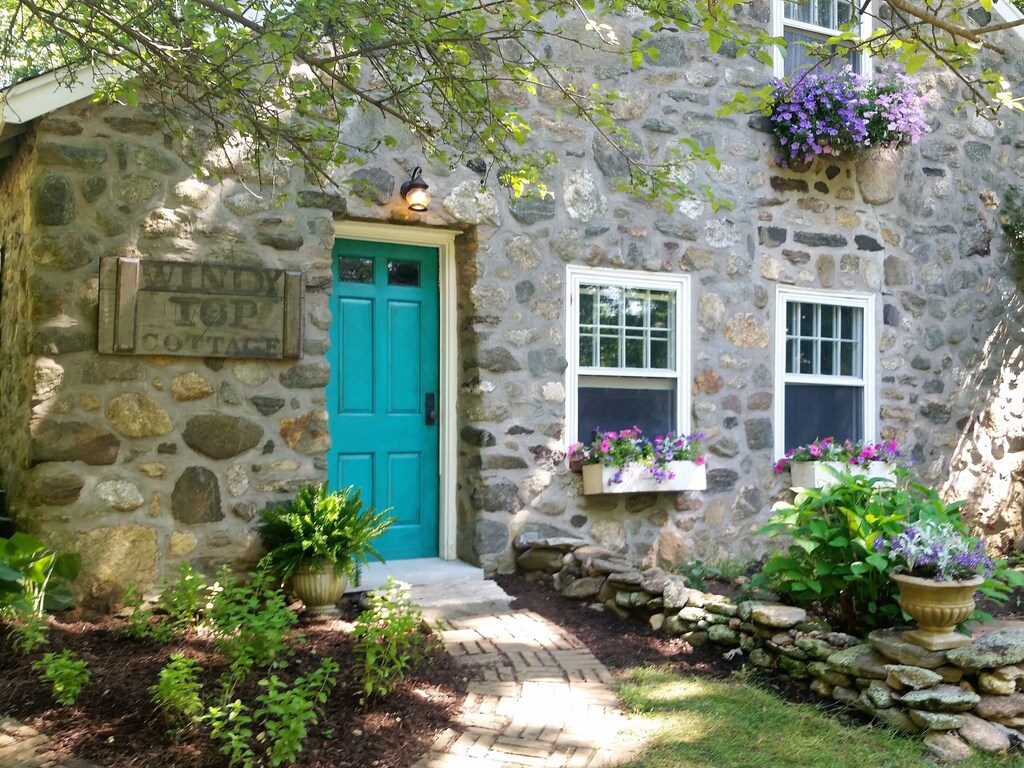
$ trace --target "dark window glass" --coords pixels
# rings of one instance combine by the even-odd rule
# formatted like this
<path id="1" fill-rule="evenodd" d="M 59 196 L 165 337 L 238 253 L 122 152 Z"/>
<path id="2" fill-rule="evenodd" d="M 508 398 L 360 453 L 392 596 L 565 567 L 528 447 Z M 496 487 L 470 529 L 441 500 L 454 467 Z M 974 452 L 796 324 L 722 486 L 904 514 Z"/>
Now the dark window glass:
<path id="1" fill-rule="evenodd" d="M 579 397 L 578 440 L 588 443 L 592 440 L 594 430 L 616 431 L 637 426 L 649 437 L 663 435 L 676 429 L 675 389 L 623 388 L 580 386 Z"/>
<path id="2" fill-rule="evenodd" d="M 839 440 L 850 439 L 856 441 L 864 439 L 863 387 L 857 386 L 845 386 L 802 384 L 785 384 L 785 422 L 784 451 L 831 435 Z"/>
<path id="3" fill-rule="evenodd" d="M 420 287 L 420 266 L 419 262 L 398 260 L 388 260 L 388 284 L 392 286 L 397 286 Z"/>
<path id="4" fill-rule="evenodd" d="M 342 257 L 339 261 L 339 281 L 346 282 L 372 284 L 373 280 L 373 264 L 372 259 L 364 258 L 356 258 Z"/>

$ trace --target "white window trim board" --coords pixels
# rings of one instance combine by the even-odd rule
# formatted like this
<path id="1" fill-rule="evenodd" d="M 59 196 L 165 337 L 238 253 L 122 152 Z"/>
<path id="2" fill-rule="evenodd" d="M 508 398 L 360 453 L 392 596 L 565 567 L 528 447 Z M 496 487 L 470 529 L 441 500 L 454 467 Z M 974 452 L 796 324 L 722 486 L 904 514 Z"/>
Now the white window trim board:
<path id="1" fill-rule="evenodd" d="M 673 291 L 676 296 L 675 323 L 676 327 L 675 338 L 676 375 L 672 376 L 676 381 L 676 404 L 677 422 L 674 429 L 683 435 L 690 432 L 690 334 L 693 326 L 690 305 L 690 279 L 688 275 L 666 275 L 627 270 L 569 265 L 566 269 L 566 323 L 567 367 L 565 375 L 566 396 L 565 445 L 575 443 L 578 424 L 578 391 L 580 375 L 577 295 L 581 283 L 635 288 L 647 288 Z M 665 378 L 664 371 L 651 371 L 649 376 L 645 374 L 634 378 Z M 584 376 L 602 375 L 601 369 L 585 371 Z M 624 376 L 618 369 L 606 370 L 611 375 Z"/>
<path id="2" fill-rule="evenodd" d="M 789 381 L 810 383 L 816 381 L 825 381 L 839 385 L 864 384 L 864 440 L 876 441 L 878 428 L 877 409 L 877 331 L 879 320 L 876 294 L 866 293 L 780 286 L 776 291 L 775 318 L 774 328 L 775 338 L 775 375 L 773 417 L 773 454 L 776 461 L 784 455 L 785 384 Z M 805 374 L 787 374 L 785 369 L 786 355 L 786 304 L 792 301 L 819 304 L 859 307 L 863 310 L 863 377 L 829 376 L 817 376 Z"/>

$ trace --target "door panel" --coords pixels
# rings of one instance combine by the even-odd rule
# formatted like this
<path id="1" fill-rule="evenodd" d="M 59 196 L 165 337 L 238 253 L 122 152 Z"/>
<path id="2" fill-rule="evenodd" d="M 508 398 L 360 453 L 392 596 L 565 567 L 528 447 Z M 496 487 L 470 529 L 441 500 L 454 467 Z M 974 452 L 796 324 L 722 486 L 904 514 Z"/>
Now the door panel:
<path id="1" fill-rule="evenodd" d="M 333 446 L 328 464 L 328 480 L 332 490 L 354 485 L 362 489 L 363 501 L 378 508 L 390 508 L 397 521 L 376 546 L 387 559 L 438 556 L 438 497 L 439 440 L 437 424 L 424 413 L 428 393 L 439 394 L 439 337 L 437 249 L 338 239 L 335 244 L 332 343 L 329 355 L 332 371 L 328 397 Z"/>

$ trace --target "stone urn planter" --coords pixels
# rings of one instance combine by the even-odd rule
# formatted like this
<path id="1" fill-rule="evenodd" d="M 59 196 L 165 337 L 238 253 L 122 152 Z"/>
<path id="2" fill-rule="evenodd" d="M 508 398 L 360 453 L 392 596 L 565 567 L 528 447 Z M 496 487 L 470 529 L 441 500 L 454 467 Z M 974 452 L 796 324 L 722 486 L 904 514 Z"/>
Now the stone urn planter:
<path id="1" fill-rule="evenodd" d="M 956 627 L 970 616 L 975 607 L 974 592 L 985 580 L 980 576 L 965 580 L 941 581 L 895 573 L 890 575 L 900 588 L 899 606 L 917 622 L 919 628 L 903 633 L 902 637 L 906 641 L 932 651 L 949 649 L 969 644 L 972 638 L 955 632 Z"/>
<path id="2" fill-rule="evenodd" d="M 336 573 L 333 565 L 322 559 L 307 560 L 297 567 L 290 579 L 289 584 L 291 592 L 304 603 L 308 614 L 317 614 L 338 615 L 336 604 L 341 598 L 347 585 L 347 577 Z"/>
<path id="3" fill-rule="evenodd" d="M 894 466 L 888 463 L 875 461 L 865 465 L 852 465 L 837 461 L 801 461 L 790 464 L 791 482 L 792 487 L 807 488 L 826 488 L 837 483 L 836 477 L 832 472 L 840 472 L 856 476 L 862 476 L 885 479 L 878 484 L 890 486 L 895 485 L 896 477 Z"/>
<path id="4" fill-rule="evenodd" d="M 857 184 L 864 202 L 874 205 L 884 204 L 893 200 L 898 190 L 901 155 L 900 150 L 882 146 L 871 146 L 859 150 L 854 157 L 854 165 Z"/>
<path id="5" fill-rule="evenodd" d="M 617 483 L 611 482 L 619 468 L 595 464 L 583 465 L 583 495 L 635 493 L 692 490 L 704 490 L 707 486 L 706 468 L 704 464 L 699 465 L 692 461 L 672 461 L 667 463 L 667 470 L 675 475 L 658 482 L 651 474 L 648 467 L 639 463 L 627 464 L 621 471 L 621 482 Z"/>

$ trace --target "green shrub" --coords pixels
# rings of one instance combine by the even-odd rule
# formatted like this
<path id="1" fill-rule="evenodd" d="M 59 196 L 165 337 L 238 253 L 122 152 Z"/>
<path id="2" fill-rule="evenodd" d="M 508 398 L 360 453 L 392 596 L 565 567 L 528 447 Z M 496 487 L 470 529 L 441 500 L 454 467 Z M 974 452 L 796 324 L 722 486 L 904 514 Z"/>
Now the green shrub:
<path id="1" fill-rule="evenodd" d="M 59 610 L 69 607 L 73 602 L 68 583 L 76 578 L 82 565 L 80 555 L 73 553 L 55 553 L 50 551 L 41 540 L 23 533 L 15 533 L 9 538 L 0 538 L 0 615 L 16 612 L 40 615 L 46 610 Z"/>
<path id="2" fill-rule="evenodd" d="M 33 668 L 40 672 L 42 680 L 51 683 L 53 697 L 59 703 L 66 706 L 71 706 L 76 702 L 82 689 L 91 679 L 91 674 L 87 667 L 87 663 L 70 650 L 64 650 L 60 654 L 52 653 L 47 653 L 39 660 L 33 664 Z"/>
<path id="3" fill-rule="evenodd" d="M 335 685 L 339 664 L 329 657 L 322 659 L 320 666 L 307 676 L 299 676 L 290 687 L 274 675 L 258 683 L 265 690 L 255 698 L 260 705 L 253 714 L 263 729 L 256 736 L 258 742 L 265 742 L 267 757 L 271 766 L 290 765 L 294 763 L 308 733 L 308 728 L 314 726 L 322 714 L 330 690 Z"/>
<path id="4" fill-rule="evenodd" d="M 291 646 L 303 636 L 293 631 L 297 620 L 296 614 L 288 608 L 284 594 L 273 586 L 269 573 L 262 571 L 252 574 L 249 584 L 240 584 L 226 566 L 218 574 L 218 583 L 212 588 L 213 596 L 203 616 L 212 632 L 218 651 L 224 655 L 229 667 L 228 689 L 246 677 L 253 668 L 280 668 L 286 665 Z"/>
<path id="5" fill-rule="evenodd" d="M 852 633 L 902 622 L 902 613 L 894 600 L 895 585 L 888 577 L 894 565 L 873 547 L 877 538 L 891 539 L 908 524 L 925 518 L 963 526 L 959 512 L 962 501 L 947 505 L 934 490 L 912 484 L 908 487 L 887 487 L 877 478 L 854 477 L 840 472 L 836 484 L 825 488 L 800 490 L 792 504 L 779 503 L 769 523 L 758 533 L 792 539 L 788 549 L 772 554 L 753 581 L 754 585 L 771 589 L 794 603 L 807 606 L 834 625 Z"/>
<path id="6" fill-rule="evenodd" d="M 25 613 L 12 613 L 8 616 L 11 633 L 11 643 L 14 650 L 23 655 L 28 655 L 38 648 L 49 643 L 49 624 L 46 617 L 31 612 Z"/>
<path id="7" fill-rule="evenodd" d="M 197 678 L 201 669 L 198 661 L 176 652 L 167 664 L 160 670 L 158 683 L 149 688 L 154 702 L 167 722 L 174 727 L 186 725 L 203 714 L 204 706 L 201 697 L 202 685 Z"/>
<path id="8" fill-rule="evenodd" d="M 172 582 L 166 583 L 157 604 L 167 615 L 167 621 L 178 634 L 195 627 L 200 614 L 208 599 L 208 585 L 203 575 L 193 569 L 190 563 L 185 561 L 178 568 L 176 577 Z"/>
<path id="9" fill-rule="evenodd" d="M 369 594 L 369 607 L 358 616 L 354 623 L 353 635 L 356 639 L 355 649 L 357 674 L 365 698 L 385 698 L 404 677 L 408 667 L 424 657 L 429 648 L 429 638 L 423 631 L 423 613 L 410 601 L 408 584 L 389 579 L 386 586 Z"/>
<path id="10" fill-rule="evenodd" d="M 210 706 L 203 720 L 211 726 L 211 738 L 221 742 L 220 751 L 228 758 L 230 766 L 242 766 L 242 768 L 250 768 L 255 765 L 256 755 L 251 746 L 252 735 L 252 717 L 247 706 L 238 699 L 220 705 Z"/>

